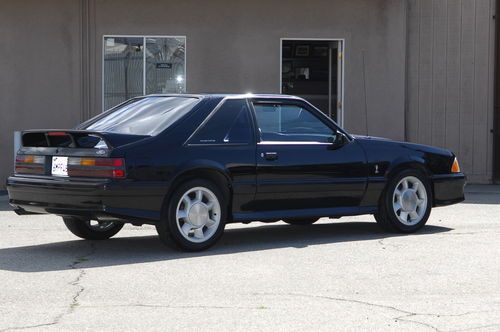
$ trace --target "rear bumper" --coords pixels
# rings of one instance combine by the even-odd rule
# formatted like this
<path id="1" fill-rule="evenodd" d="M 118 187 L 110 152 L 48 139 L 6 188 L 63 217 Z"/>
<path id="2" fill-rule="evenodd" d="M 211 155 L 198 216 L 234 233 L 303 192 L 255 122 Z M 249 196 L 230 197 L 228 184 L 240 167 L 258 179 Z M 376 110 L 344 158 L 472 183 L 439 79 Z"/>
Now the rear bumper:
<path id="1" fill-rule="evenodd" d="M 433 176 L 434 196 L 434 206 L 442 206 L 449 205 L 461 202 L 465 199 L 464 194 L 464 189 L 466 182 L 466 176 L 462 173 L 455 174 L 437 175 Z"/>
<path id="2" fill-rule="evenodd" d="M 143 222 L 148 220 L 153 221 L 159 220 L 162 201 L 166 189 L 155 185 L 125 181 L 99 180 L 77 180 L 31 177 L 12 176 L 8 178 L 6 184 L 10 203 L 18 214 L 43 213 L 48 213 L 60 215 L 66 215 L 81 216 L 89 218 L 137 220 Z"/>

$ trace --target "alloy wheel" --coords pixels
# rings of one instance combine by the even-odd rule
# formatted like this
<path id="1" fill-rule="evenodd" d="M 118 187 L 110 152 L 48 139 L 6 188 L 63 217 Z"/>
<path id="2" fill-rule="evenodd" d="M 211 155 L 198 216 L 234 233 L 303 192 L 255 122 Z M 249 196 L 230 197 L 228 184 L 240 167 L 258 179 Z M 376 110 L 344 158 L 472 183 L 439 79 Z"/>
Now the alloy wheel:
<path id="1" fill-rule="evenodd" d="M 424 216 L 426 212 L 428 198 L 426 189 L 424 185 L 417 177 L 412 176 L 408 176 L 401 179 L 395 188 L 393 195 L 393 209 L 399 221 L 404 225 L 411 226 L 418 224 Z"/>
<path id="2" fill-rule="evenodd" d="M 190 242 L 199 243 L 209 240 L 216 232 L 220 223 L 221 215 L 221 211 L 220 204 L 215 194 L 210 190 L 204 187 L 196 187 L 188 190 L 180 199 L 176 209 L 176 224 L 182 236 Z"/>

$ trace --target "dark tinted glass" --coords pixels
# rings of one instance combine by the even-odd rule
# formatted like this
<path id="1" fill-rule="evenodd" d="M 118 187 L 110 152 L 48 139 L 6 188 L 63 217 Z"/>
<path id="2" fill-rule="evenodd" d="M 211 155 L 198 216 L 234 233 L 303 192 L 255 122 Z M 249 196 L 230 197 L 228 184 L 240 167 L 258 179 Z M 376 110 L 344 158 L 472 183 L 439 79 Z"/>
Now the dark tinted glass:
<path id="1" fill-rule="evenodd" d="M 327 143 L 331 138 L 334 131 L 308 110 L 296 105 L 292 105 L 254 104 L 257 121 L 261 135 L 261 140 L 266 141 L 273 141 L 314 142 Z"/>
<path id="2" fill-rule="evenodd" d="M 191 97 L 148 97 L 133 101 L 113 110 L 95 122 L 83 128 L 91 130 L 124 134 L 147 135 L 156 135 L 164 130 L 174 123 L 193 108 L 199 99 Z"/>
<path id="3" fill-rule="evenodd" d="M 246 100 L 227 100 L 210 118 L 189 142 L 193 144 L 213 144 L 236 143 L 250 143 L 252 140 L 252 129 Z"/>

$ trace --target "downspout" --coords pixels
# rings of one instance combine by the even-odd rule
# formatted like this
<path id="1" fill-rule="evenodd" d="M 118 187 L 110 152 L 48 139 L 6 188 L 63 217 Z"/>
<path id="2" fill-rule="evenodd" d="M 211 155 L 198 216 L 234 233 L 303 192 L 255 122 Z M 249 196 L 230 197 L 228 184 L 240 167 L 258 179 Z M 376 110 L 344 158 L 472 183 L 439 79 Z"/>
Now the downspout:
<path id="1" fill-rule="evenodd" d="M 493 127 L 492 131 L 493 135 L 493 182 L 500 183 L 500 111 L 500 18 L 500 0 L 496 0 L 495 5 L 495 13 L 494 17 L 495 23 L 495 47 L 494 70 L 494 102 Z"/>
<path id="2" fill-rule="evenodd" d="M 409 20 L 408 13 L 408 0 L 404 0 L 403 3 L 403 19 L 405 20 L 404 25 L 404 43 L 405 47 L 404 66 L 405 67 L 404 74 L 404 111 L 403 115 L 404 125 L 404 140 L 407 141 L 409 140 L 408 133 L 409 129 L 408 126 L 407 121 L 409 109 L 408 92 L 408 57 L 409 53 L 408 36 L 408 24 Z"/>

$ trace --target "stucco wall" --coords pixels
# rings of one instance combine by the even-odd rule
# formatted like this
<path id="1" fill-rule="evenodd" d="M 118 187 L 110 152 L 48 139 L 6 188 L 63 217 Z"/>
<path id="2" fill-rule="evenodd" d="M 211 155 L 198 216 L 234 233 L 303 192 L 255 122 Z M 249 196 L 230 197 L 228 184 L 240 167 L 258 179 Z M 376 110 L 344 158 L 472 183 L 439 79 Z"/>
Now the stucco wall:
<path id="1" fill-rule="evenodd" d="M 80 75 L 81 70 L 80 51 L 80 5 L 79 1 L 35 0 L 21 0 L 17 1 L 0 1 L 0 8 L 0 159 L 0 189 L 4 187 L 5 179 L 13 170 L 13 131 L 31 128 L 63 128 L 72 127 L 80 121 L 81 94 Z"/>
<path id="2" fill-rule="evenodd" d="M 12 145 L 12 130 L 51 127 L 71 127 L 82 118 L 101 112 L 101 97 L 102 35 L 185 35 L 187 39 L 187 92 L 243 92 L 278 93 L 280 78 L 280 38 L 345 38 L 345 128 L 355 133 L 377 135 L 397 139 L 404 139 L 406 12 L 406 0 L 312 0 L 305 2 L 300 0 L 280 1 L 275 0 L 235 1 L 220 0 L 208 1 L 187 0 L 181 1 L 147 0 L 143 1 L 123 0 L 36 1 L 18 0 L 0 2 L 0 35 L 3 41 L 0 45 L 0 96 L 2 103 L 0 177 L 1 183 L 11 171 Z"/>
<path id="3" fill-rule="evenodd" d="M 187 0 L 173 4 L 167 1 L 154 1 L 110 0 L 95 2 L 95 32 L 98 57 L 102 53 L 102 34 L 187 35 L 187 92 L 245 92 L 278 93 L 280 88 L 280 38 L 345 38 L 345 128 L 358 133 L 366 133 L 366 113 L 368 113 L 368 133 L 398 139 L 404 139 L 405 29 L 406 25 L 405 0 L 344 0 L 328 1 L 312 0 L 305 2 L 300 0 L 280 1 L 275 0 L 237 1 L 218 0 L 207 3 L 194 0 Z M 96 80 L 96 100 L 101 101 L 101 80 Z M 367 109 L 365 113 L 365 85 Z M 100 66 L 96 72 L 100 77 Z"/>

